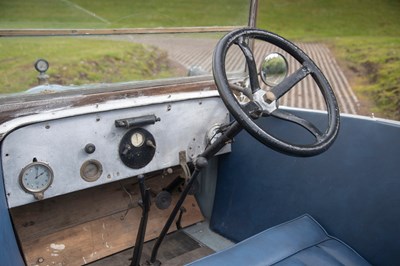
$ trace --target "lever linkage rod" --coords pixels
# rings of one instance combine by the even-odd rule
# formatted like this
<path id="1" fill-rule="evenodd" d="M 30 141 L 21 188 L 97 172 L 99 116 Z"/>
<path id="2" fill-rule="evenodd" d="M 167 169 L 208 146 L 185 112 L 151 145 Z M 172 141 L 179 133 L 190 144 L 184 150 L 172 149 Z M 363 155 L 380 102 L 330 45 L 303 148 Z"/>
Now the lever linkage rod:
<path id="1" fill-rule="evenodd" d="M 194 163 L 195 169 L 190 178 L 187 184 L 181 194 L 175 206 L 158 237 L 154 246 L 152 250 L 150 261 L 151 264 L 156 265 L 156 261 L 158 250 L 169 229 L 173 222 L 185 199 L 193 184 L 196 180 L 202 169 L 206 167 L 209 159 L 213 156 L 219 151 L 237 135 L 242 129 L 239 123 L 236 121 L 228 127 L 228 128 L 216 141 L 205 149 L 203 153 L 198 156 Z"/>

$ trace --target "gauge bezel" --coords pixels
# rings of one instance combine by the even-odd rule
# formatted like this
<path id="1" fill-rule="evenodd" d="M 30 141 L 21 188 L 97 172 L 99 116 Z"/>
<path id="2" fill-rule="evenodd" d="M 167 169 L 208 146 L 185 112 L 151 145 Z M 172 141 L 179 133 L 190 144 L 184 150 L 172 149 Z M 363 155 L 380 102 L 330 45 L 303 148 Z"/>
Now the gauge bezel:
<path id="1" fill-rule="evenodd" d="M 33 194 L 41 193 L 45 191 L 50 187 L 53 182 L 54 177 L 54 173 L 52 169 L 47 163 L 41 162 L 32 162 L 24 167 L 21 171 L 19 177 L 19 182 L 22 189 L 26 192 Z M 49 173 L 50 180 L 47 182 L 46 186 L 42 187 L 39 189 L 33 189 L 26 187 L 23 181 L 24 173 L 25 175 L 26 171 L 35 166 L 38 165 L 45 167 Z"/>
<path id="2" fill-rule="evenodd" d="M 47 60 L 43 59 L 39 59 L 35 62 L 34 66 L 37 71 L 41 73 L 42 73 L 46 72 L 49 68 L 49 64 Z M 39 68 L 39 63 L 44 63 L 46 64 L 46 68 L 44 70 Z"/>
<path id="3" fill-rule="evenodd" d="M 88 160 L 86 160 L 81 166 L 80 170 L 80 174 L 82 179 L 88 182 L 94 182 L 98 180 L 101 176 L 103 172 L 103 168 L 101 163 L 99 161 L 92 159 Z M 90 164 L 96 165 L 98 172 L 92 177 L 86 176 L 84 169 Z"/>

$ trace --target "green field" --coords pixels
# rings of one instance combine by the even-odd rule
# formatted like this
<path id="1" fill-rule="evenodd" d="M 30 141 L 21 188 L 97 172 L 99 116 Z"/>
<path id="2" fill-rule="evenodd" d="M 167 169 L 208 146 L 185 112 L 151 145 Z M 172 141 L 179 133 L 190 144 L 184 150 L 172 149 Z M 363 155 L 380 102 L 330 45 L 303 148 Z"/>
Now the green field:
<path id="1" fill-rule="evenodd" d="M 376 116 L 400 119 L 400 0 L 363 1 L 349 0 L 282 0 L 278 1 L 260 0 L 258 20 L 258 27 L 269 30 L 296 41 L 316 41 L 323 42 L 330 46 L 343 66 L 359 98 L 364 102 L 365 114 L 374 112 Z M 0 28 L 110 28 L 133 27 L 241 25 L 246 23 L 247 12 L 246 8 L 247 0 L 199 0 L 195 1 L 173 0 L 166 1 L 156 0 L 139 1 L 125 0 L 108 1 L 100 0 L 0 0 Z M 11 77 L 21 80 L 27 75 L 20 69 L 32 68 L 32 59 L 23 66 L 17 66 L 21 60 L 15 60 L 18 54 L 28 56 L 35 54 L 40 54 L 40 50 L 53 50 L 52 64 L 62 62 L 67 68 L 78 69 L 81 62 L 86 60 L 100 62 L 107 61 L 107 55 L 117 53 L 109 46 L 86 44 L 84 40 L 77 43 L 73 42 L 57 52 L 56 47 L 62 47 L 44 39 L 32 39 L 22 46 L 21 39 L 10 39 L 0 38 L 0 79 L 2 92 L 11 92 L 17 90 L 3 84 Z M 124 53 L 131 53 L 132 45 L 125 43 L 120 46 L 110 45 Z M 164 68 L 151 78 L 173 75 Z M 98 69 L 90 67 L 90 71 L 82 76 L 96 76 Z M 154 52 L 147 47 L 141 53 L 151 53 L 147 56 L 154 56 Z M 64 62 L 56 57 L 62 55 L 71 61 Z M 112 66 L 116 66 L 118 60 L 108 60 Z M 82 51 L 80 58 L 76 57 L 74 51 Z M 81 76 L 71 72 L 72 78 Z M 79 77 L 70 83 L 79 83 Z M 158 52 L 161 62 L 163 55 Z M 129 75 L 122 79 L 132 79 Z M 131 69 L 134 65 L 125 65 Z M 98 75 L 107 75 L 104 71 Z M 19 85 L 19 90 L 26 87 Z M 96 50 L 88 48 L 95 46 Z"/>
<path id="2" fill-rule="evenodd" d="M 247 7 L 247 2 L 242 0 L 198 0 L 194 1 L 174 0 L 163 1 L 159 0 L 148 0 L 144 1 L 132 0 L 114 0 L 112 1 L 102 0 L 14 0 L 10 1 L 6 0 L 0 0 L 0 28 L 115 28 L 138 27 L 150 27 L 195 26 L 247 25 L 247 20 L 248 12 L 243 12 Z"/>
<path id="3" fill-rule="evenodd" d="M 267 0 L 261 0 L 258 26 L 272 31 L 293 40 L 325 42 L 331 47 L 344 68 L 352 86 L 362 103 L 361 113 L 368 115 L 374 112 L 376 116 L 400 120 L 400 0 L 383 0 L 379 1 L 371 0 L 300 0 L 296 1 L 286 0 L 277 1 Z"/>
<path id="4" fill-rule="evenodd" d="M 106 40 L 56 37 L 52 38 L 10 38 L 0 40 L 0 84 L 2 93 L 11 93 L 19 91 L 24 91 L 38 84 L 36 77 L 38 73 L 33 69 L 33 63 L 39 58 L 51 58 L 49 71 L 47 73 L 50 77 L 49 82 L 53 84 L 68 85 L 79 85 L 93 83 L 106 83 L 145 79 L 147 80 L 165 78 L 177 75 L 176 70 L 170 66 L 166 53 L 155 48 L 134 43 Z"/>
<path id="5" fill-rule="evenodd" d="M 278 1 L 266 0 L 261 0 L 259 8 L 260 9 L 258 26 L 272 31 L 292 39 L 312 40 L 324 38 L 347 37 L 363 36 L 367 37 L 391 36 L 396 37 L 400 37 L 400 1 L 396 0 L 365 0 L 361 1 L 357 0 L 282 0 Z"/>

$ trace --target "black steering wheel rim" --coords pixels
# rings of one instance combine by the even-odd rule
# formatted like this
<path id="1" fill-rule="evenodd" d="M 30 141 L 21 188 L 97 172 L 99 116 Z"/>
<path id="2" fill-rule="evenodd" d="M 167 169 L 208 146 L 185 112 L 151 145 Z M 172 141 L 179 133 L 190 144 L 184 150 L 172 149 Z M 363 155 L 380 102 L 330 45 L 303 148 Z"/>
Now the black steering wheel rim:
<path id="1" fill-rule="evenodd" d="M 299 48 L 294 44 L 278 35 L 267 31 L 253 28 L 243 28 L 231 32 L 224 36 L 218 43 L 215 49 L 213 59 L 213 73 L 215 81 L 221 97 L 227 108 L 239 124 L 248 132 L 259 141 L 265 145 L 273 149 L 286 154 L 298 156 L 311 156 L 319 154 L 327 150 L 333 143 L 338 133 L 340 122 L 339 110 L 336 98 L 332 89 L 329 83 L 322 72 L 310 58 Z M 258 126 L 252 118 L 243 109 L 230 89 L 225 67 L 225 58 L 230 47 L 247 38 L 253 38 L 271 43 L 285 51 L 296 59 L 303 67 L 300 71 L 308 71 L 304 76 L 310 74 L 316 83 L 324 98 L 326 105 L 328 117 L 328 127 L 321 135 L 317 134 L 315 143 L 302 145 L 290 143 L 273 136 Z M 258 75 L 252 72 L 257 71 L 255 66 L 248 63 L 249 75 Z M 250 80 L 251 86 L 259 82 L 254 80 Z M 252 87 L 253 92 L 258 89 Z M 247 52 L 241 47 L 242 51 Z"/>

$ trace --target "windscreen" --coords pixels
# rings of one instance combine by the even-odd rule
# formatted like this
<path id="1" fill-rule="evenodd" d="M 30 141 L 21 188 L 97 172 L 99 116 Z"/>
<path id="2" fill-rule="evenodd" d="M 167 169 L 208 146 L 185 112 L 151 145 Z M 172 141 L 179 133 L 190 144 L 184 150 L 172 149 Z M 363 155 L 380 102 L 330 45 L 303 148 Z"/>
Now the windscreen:
<path id="1" fill-rule="evenodd" d="M 244 26 L 248 23 L 249 1 L 237 0 L 196 0 L 192 1 L 172 0 L 167 1 L 153 0 L 142 1 L 122 0 L 109 1 L 105 0 L 0 0 L 0 94 L 27 92 L 32 93 L 76 89 L 82 89 L 82 85 L 124 82 L 135 82 L 193 76 L 210 75 L 213 50 L 217 42 L 229 29 Z M 228 71 L 243 70 L 243 66 L 233 65 Z M 35 64 L 40 58 L 43 62 L 35 70 Z"/>

